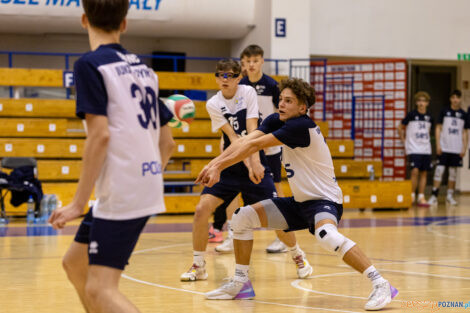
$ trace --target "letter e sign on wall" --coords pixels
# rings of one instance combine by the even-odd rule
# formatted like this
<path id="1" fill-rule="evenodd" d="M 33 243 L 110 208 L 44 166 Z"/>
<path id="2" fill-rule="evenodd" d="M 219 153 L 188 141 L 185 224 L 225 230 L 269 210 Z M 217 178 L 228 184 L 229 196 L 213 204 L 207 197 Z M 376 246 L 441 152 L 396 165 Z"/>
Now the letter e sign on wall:
<path id="1" fill-rule="evenodd" d="M 278 37 L 286 37 L 286 19 L 284 18 L 276 18 L 275 21 L 275 36 Z"/>

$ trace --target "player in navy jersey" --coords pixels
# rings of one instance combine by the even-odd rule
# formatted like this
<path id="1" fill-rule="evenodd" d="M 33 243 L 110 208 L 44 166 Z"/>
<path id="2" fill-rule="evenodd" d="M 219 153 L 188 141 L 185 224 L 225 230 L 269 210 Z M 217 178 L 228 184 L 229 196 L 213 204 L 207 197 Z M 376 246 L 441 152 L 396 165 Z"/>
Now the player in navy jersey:
<path id="1" fill-rule="evenodd" d="M 266 118 L 258 130 L 236 141 L 218 157 L 211 161 L 200 173 L 196 182 L 210 187 L 218 182 L 221 176 L 221 171 L 254 153 L 269 147 L 282 145 L 283 149 L 282 161 L 288 174 L 288 179 L 293 195 L 289 198 L 274 198 L 240 208 L 235 211 L 231 224 L 234 234 L 236 266 L 234 278 L 220 288 L 205 294 L 208 299 L 249 299 L 255 296 L 248 274 L 250 260 L 253 243 L 253 229 L 261 227 L 289 231 L 307 229 L 315 236 L 321 247 L 330 252 L 338 254 L 345 262 L 370 280 L 374 288 L 365 306 L 365 310 L 378 310 L 387 305 L 398 292 L 388 281 L 384 279 L 354 242 L 338 232 L 337 227 L 342 215 L 342 192 L 336 180 L 331 154 L 318 126 L 306 115 L 309 109 L 315 102 L 315 91 L 306 81 L 292 78 L 281 82 L 281 93 L 278 113 L 273 114 Z"/>
<path id="2" fill-rule="evenodd" d="M 55 211 L 49 221 L 55 229 L 63 228 L 67 222 L 81 215 L 94 187 L 97 200 L 82 222 L 72 243 L 63 260 L 63 265 L 68 277 L 78 294 L 86 312 L 140 312 L 118 289 L 120 278 L 142 230 L 150 216 L 165 211 L 163 199 L 163 180 L 162 173 L 175 146 L 170 129 L 166 124 L 173 116 L 162 102 L 158 100 L 158 77 L 137 56 L 126 51 L 119 43 L 121 34 L 126 28 L 126 16 L 129 5 L 128 0 L 83 0 L 84 13 L 81 24 L 88 30 L 91 51 L 75 62 L 74 69 L 76 88 L 76 115 L 86 121 L 87 136 L 83 156 L 83 166 L 75 195 L 70 204 Z"/>
<path id="3" fill-rule="evenodd" d="M 265 160 L 263 152 L 257 152 L 246 156 L 242 161 L 233 164 L 222 172 L 220 182 L 212 186 L 204 188 L 195 211 L 193 226 L 193 264 L 188 271 L 181 275 L 181 281 L 205 280 L 208 276 L 205 267 L 204 256 L 208 240 L 207 232 L 208 226 L 208 220 L 210 216 L 218 206 L 230 203 L 240 192 L 245 204 L 249 205 L 262 200 L 271 198 L 276 196 L 274 184 Z M 216 68 L 216 81 L 221 90 L 206 103 L 206 108 L 210 115 L 213 131 L 222 129 L 224 140 L 224 149 L 228 148 L 237 138 L 246 136 L 257 129 L 259 121 L 259 114 L 255 89 L 249 86 L 239 85 L 241 68 L 237 61 L 230 59 L 225 59 L 218 62 Z M 286 237 L 286 244 L 297 267 L 297 274 L 301 279 L 311 275 L 312 269 L 305 257 L 305 253 L 300 249 L 294 239 L 289 241 L 290 237 Z"/>
<path id="4" fill-rule="evenodd" d="M 414 97 L 417 109 L 410 112 L 407 115 L 401 122 L 398 128 L 400 138 L 404 144 L 406 153 L 408 156 L 411 169 L 412 193 L 412 202 L 415 203 L 416 190 L 419 184 L 418 193 L 418 198 L 417 202 L 419 206 L 428 206 L 424 193 L 426 185 L 427 173 L 431 168 L 431 153 L 432 153 L 430 137 L 430 132 L 433 125 L 433 119 L 426 111 L 430 101 L 430 97 L 427 92 L 419 91 Z"/>
<path id="5" fill-rule="evenodd" d="M 439 161 L 436 167 L 434 177 L 434 181 L 431 198 L 429 200 L 429 205 L 436 205 L 442 178 L 446 168 L 448 168 L 448 184 L 446 202 L 451 205 L 456 205 L 457 203 L 453 196 L 455 188 L 457 176 L 457 169 L 463 165 L 462 162 L 468 147 L 468 130 L 469 126 L 467 120 L 467 113 L 461 107 L 461 97 L 462 95 L 460 90 L 454 90 L 450 97 L 450 107 L 443 109 L 440 113 L 436 128 L 436 148 Z"/>

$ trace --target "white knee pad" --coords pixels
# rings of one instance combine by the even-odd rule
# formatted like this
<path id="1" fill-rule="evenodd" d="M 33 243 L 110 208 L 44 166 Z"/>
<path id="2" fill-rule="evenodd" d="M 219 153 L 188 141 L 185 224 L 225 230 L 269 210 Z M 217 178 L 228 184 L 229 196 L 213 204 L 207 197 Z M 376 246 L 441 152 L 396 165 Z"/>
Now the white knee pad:
<path id="1" fill-rule="evenodd" d="M 250 206 L 247 206 L 236 209 L 232 217 L 230 226 L 233 231 L 233 238 L 239 240 L 253 240 L 253 229 L 256 228 L 261 227 L 260 221 L 257 212 Z"/>
<path id="2" fill-rule="evenodd" d="M 340 233 L 338 231 L 336 226 L 332 224 L 326 224 L 315 230 L 315 235 L 321 247 L 328 251 L 337 253 L 342 259 L 348 250 L 349 251 L 356 243 L 346 237 Z"/>
<path id="3" fill-rule="evenodd" d="M 448 180 L 454 182 L 456 181 L 457 175 L 457 168 L 455 167 L 449 167 L 448 174 Z"/>
<path id="4" fill-rule="evenodd" d="M 445 166 L 441 165 L 438 165 L 435 170 L 434 177 L 434 181 L 436 181 L 441 182 L 443 174 L 444 174 L 445 170 Z"/>

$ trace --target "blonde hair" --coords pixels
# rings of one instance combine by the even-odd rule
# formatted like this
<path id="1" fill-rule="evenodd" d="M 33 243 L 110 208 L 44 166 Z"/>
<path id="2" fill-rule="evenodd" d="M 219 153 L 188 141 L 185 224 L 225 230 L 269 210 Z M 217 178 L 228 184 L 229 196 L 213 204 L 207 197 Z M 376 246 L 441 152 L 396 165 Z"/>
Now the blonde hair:
<path id="1" fill-rule="evenodd" d="M 424 101 L 430 102 L 431 98 L 429 94 L 427 92 L 423 91 L 421 91 L 417 92 L 414 96 L 414 101 L 417 102 L 419 98 L 423 98 L 426 100 Z"/>

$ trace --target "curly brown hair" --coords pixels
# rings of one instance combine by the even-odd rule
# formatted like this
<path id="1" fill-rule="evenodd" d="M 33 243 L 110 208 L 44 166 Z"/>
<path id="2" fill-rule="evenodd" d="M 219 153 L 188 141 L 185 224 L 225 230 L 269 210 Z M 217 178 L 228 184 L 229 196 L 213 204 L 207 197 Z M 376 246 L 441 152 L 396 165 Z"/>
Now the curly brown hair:
<path id="1" fill-rule="evenodd" d="M 281 81 L 280 86 L 280 92 L 287 88 L 291 89 L 301 104 L 306 104 L 307 109 L 314 105 L 316 100 L 314 87 L 307 82 L 299 78 L 289 78 Z"/>
<path id="2" fill-rule="evenodd" d="M 431 98 L 429 94 L 427 92 L 423 91 L 421 91 L 417 92 L 414 96 L 414 100 L 416 102 L 419 98 L 423 98 L 426 100 L 424 101 L 430 102 Z"/>

